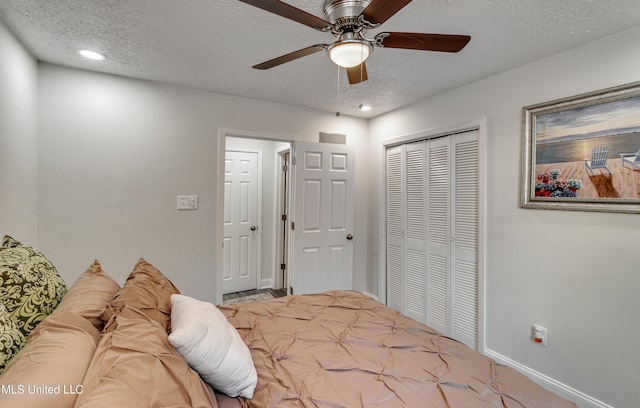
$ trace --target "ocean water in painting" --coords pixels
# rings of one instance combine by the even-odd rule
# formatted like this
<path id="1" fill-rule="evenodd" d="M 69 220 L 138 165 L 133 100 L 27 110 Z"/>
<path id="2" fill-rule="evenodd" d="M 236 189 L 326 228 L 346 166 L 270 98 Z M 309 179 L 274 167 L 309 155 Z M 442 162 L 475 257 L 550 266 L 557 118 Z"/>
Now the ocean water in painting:
<path id="1" fill-rule="evenodd" d="M 591 151 L 595 146 L 604 145 L 609 148 L 609 158 L 619 158 L 621 154 L 638 152 L 640 148 L 640 95 L 629 98 L 600 103 L 567 110 L 554 112 L 537 116 L 535 123 L 535 147 L 536 163 L 541 164 L 578 161 L 591 158 Z"/>
<path id="2" fill-rule="evenodd" d="M 574 140 L 566 140 L 557 142 L 539 143 L 536 144 L 536 164 L 543 164 L 579 161 L 586 159 L 590 160 L 592 148 L 603 144 L 609 148 L 608 159 L 620 158 L 620 154 L 624 154 L 637 153 L 640 149 L 640 132 L 634 132 L 620 135 L 586 138 Z"/>

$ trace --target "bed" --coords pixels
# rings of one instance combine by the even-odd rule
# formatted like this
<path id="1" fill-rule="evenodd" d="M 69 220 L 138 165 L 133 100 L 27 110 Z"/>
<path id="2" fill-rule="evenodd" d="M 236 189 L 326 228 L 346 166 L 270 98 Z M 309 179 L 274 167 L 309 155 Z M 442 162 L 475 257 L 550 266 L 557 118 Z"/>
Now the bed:
<path id="1" fill-rule="evenodd" d="M 224 306 L 217 306 L 185 295 L 154 266 L 141 257 L 122 287 L 95 262 L 68 288 L 49 260 L 40 252 L 7 236 L 0 247 L 0 371 L 0 407 L 55 408 L 170 407 L 174 408 L 301 407 L 527 407 L 577 407 L 572 403 L 554 395 L 513 369 L 504 366 L 356 291 L 333 291 Z"/>
<path id="2" fill-rule="evenodd" d="M 435 331 L 358 292 L 352 291 L 331 291 L 318 294 L 293 296 L 219 308 L 237 330 L 249 348 L 258 374 L 258 382 L 253 399 L 223 401 L 227 406 L 256 407 L 550 407 L 560 408 L 576 406 L 541 387 L 514 369 L 501 365 L 462 344 Z"/>

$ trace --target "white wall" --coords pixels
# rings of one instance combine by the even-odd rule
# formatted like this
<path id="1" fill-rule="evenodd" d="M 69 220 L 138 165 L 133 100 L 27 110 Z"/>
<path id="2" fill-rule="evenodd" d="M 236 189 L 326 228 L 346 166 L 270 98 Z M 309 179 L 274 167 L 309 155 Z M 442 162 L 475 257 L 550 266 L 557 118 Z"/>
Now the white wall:
<path id="1" fill-rule="evenodd" d="M 0 20 L 0 238 L 8 234 L 23 242 L 34 246 L 38 244 L 37 190 L 38 186 L 37 109 L 37 62 Z"/>
<path id="2" fill-rule="evenodd" d="M 108 273 L 122 283 L 139 257 L 144 257 L 169 277 L 186 294 L 207 300 L 215 300 L 216 250 L 215 241 L 218 198 L 216 192 L 218 176 L 218 140 L 220 128 L 247 130 L 281 136 L 286 140 L 318 141 L 319 131 L 348 134 L 348 142 L 362 152 L 366 143 L 367 124 L 364 120 L 285 105 L 236 97 L 169 85 L 95 73 L 42 63 L 39 70 L 40 98 L 40 163 L 39 208 L 40 247 L 56 265 L 65 279 L 71 282 L 97 258 Z M 366 284 L 366 240 L 361 240 L 355 247 L 355 287 L 362 290 Z M 176 195 L 199 195 L 199 209 L 195 211 L 176 211 Z M 363 158 L 356 170 L 358 197 L 365 197 L 367 188 L 367 171 L 361 168 L 366 162 Z M 356 224 L 361 236 L 366 236 L 366 201 L 359 199 L 356 205 L 365 210 L 357 215 Z"/>
<path id="3" fill-rule="evenodd" d="M 640 355 L 638 351 L 640 296 L 640 271 L 637 254 L 640 234 L 640 215 L 519 209 L 520 157 L 522 107 L 640 80 L 640 27 L 613 37 L 577 48 L 451 91 L 372 120 L 370 126 L 373 147 L 370 155 L 378 168 L 371 174 L 382 175 L 382 145 L 384 140 L 428 130 L 448 128 L 462 122 L 486 119 L 487 128 L 486 309 L 486 348 L 538 372 L 542 373 L 577 391 L 616 407 L 636 407 L 640 398 Z M 530 341 L 530 328 L 536 322 L 548 328 L 549 344 L 545 349 Z M 370 231 L 378 232 L 379 208 L 370 208 Z M 383 182 L 380 177 L 372 183 L 371 200 L 379 198 Z M 376 236 L 370 241 L 370 250 L 374 251 L 384 237 Z M 372 271 L 377 271 L 378 265 L 372 265 Z"/>

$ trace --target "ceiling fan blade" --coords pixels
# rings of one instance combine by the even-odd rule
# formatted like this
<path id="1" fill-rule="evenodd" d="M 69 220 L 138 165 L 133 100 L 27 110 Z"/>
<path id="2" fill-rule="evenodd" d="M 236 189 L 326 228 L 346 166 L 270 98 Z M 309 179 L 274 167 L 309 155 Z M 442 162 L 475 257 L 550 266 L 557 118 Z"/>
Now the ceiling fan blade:
<path id="1" fill-rule="evenodd" d="M 315 29 L 321 30 L 332 25 L 329 22 L 288 4 L 277 0 L 239 0 L 242 2 L 259 8 L 297 22 Z"/>
<path id="2" fill-rule="evenodd" d="M 322 44 L 318 44 L 298 50 L 293 52 L 270 60 L 253 66 L 254 69 L 264 70 L 272 68 L 277 66 L 294 60 L 326 49 L 327 45 Z"/>
<path id="3" fill-rule="evenodd" d="M 363 10 L 361 14 L 365 20 L 373 24 L 382 24 L 395 14 L 413 0 L 372 0 L 370 4 Z"/>
<path id="4" fill-rule="evenodd" d="M 431 51 L 450 52 L 455 53 L 463 49 L 472 38 L 467 35 L 457 35 L 435 34 L 397 32 L 396 32 L 389 32 L 376 35 L 376 42 L 386 48 L 395 48 L 421 50 Z"/>
<path id="5" fill-rule="evenodd" d="M 353 85 L 362 82 L 366 81 L 368 78 L 365 61 L 359 65 L 351 68 L 346 68 L 349 84 Z"/>

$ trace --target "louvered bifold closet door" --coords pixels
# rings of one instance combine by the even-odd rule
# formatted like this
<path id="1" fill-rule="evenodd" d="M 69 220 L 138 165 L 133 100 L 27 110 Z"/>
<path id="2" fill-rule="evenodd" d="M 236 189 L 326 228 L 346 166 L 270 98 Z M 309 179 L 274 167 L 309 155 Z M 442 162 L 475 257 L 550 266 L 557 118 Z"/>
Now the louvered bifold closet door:
<path id="1" fill-rule="evenodd" d="M 473 131 L 452 135 L 453 161 L 453 179 L 451 226 L 452 235 L 452 264 L 451 283 L 452 287 L 451 336 L 472 348 L 477 348 L 478 307 L 479 207 L 479 172 L 478 131 Z"/>
<path id="2" fill-rule="evenodd" d="M 423 322 L 444 334 L 477 349 L 478 303 L 479 173 L 478 131 L 471 131 L 399 146 L 388 149 L 386 161 L 387 173 L 387 304 L 418 321 Z"/>
<path id="3" fill-rule="evenodd" d="M 405 173 L 404 168 L 404 158 L 405 146 L 398 146 L 387 150 L 386 163 L 386 204 L 387 209 L 386 220 L 386 236 L 387 302 L 388 306 L 402 312 L 403 311 L 405 286 L 404 281 L 404 215 L 405 211 L 404 188 Z"/>
<path id="4" fill-rule="evenodd" d="M 406 206 L 404 247 L 405 265 L 405 303 L 403 313 L 417 321 L 424 322 L 426 317 L 426 255 L 425 251 L 426 247 L 425 214 L 426 204 L 427 178 L 425 173 L 426 155 L 425 147 L 426 142 L 422 141 L 406 145 L 405 168 L 406 179 L 405 184 L 405 200 Z"/>
<path id="5" fill-rule="evenodd" d="M 428 233 L 427 252 L 427 270 L 426 274 L 427 282 L 427 313 L 426 324 L 449 336 L 450 287 L 449 274 L 450 268 L 450 236 L 449 232 L 450 214 L 450 137 L 443 137 L 428 141 L 428 168 L 427 172 L 429 181 L 428 200 L 428 212 L 427 229 Z"/>

